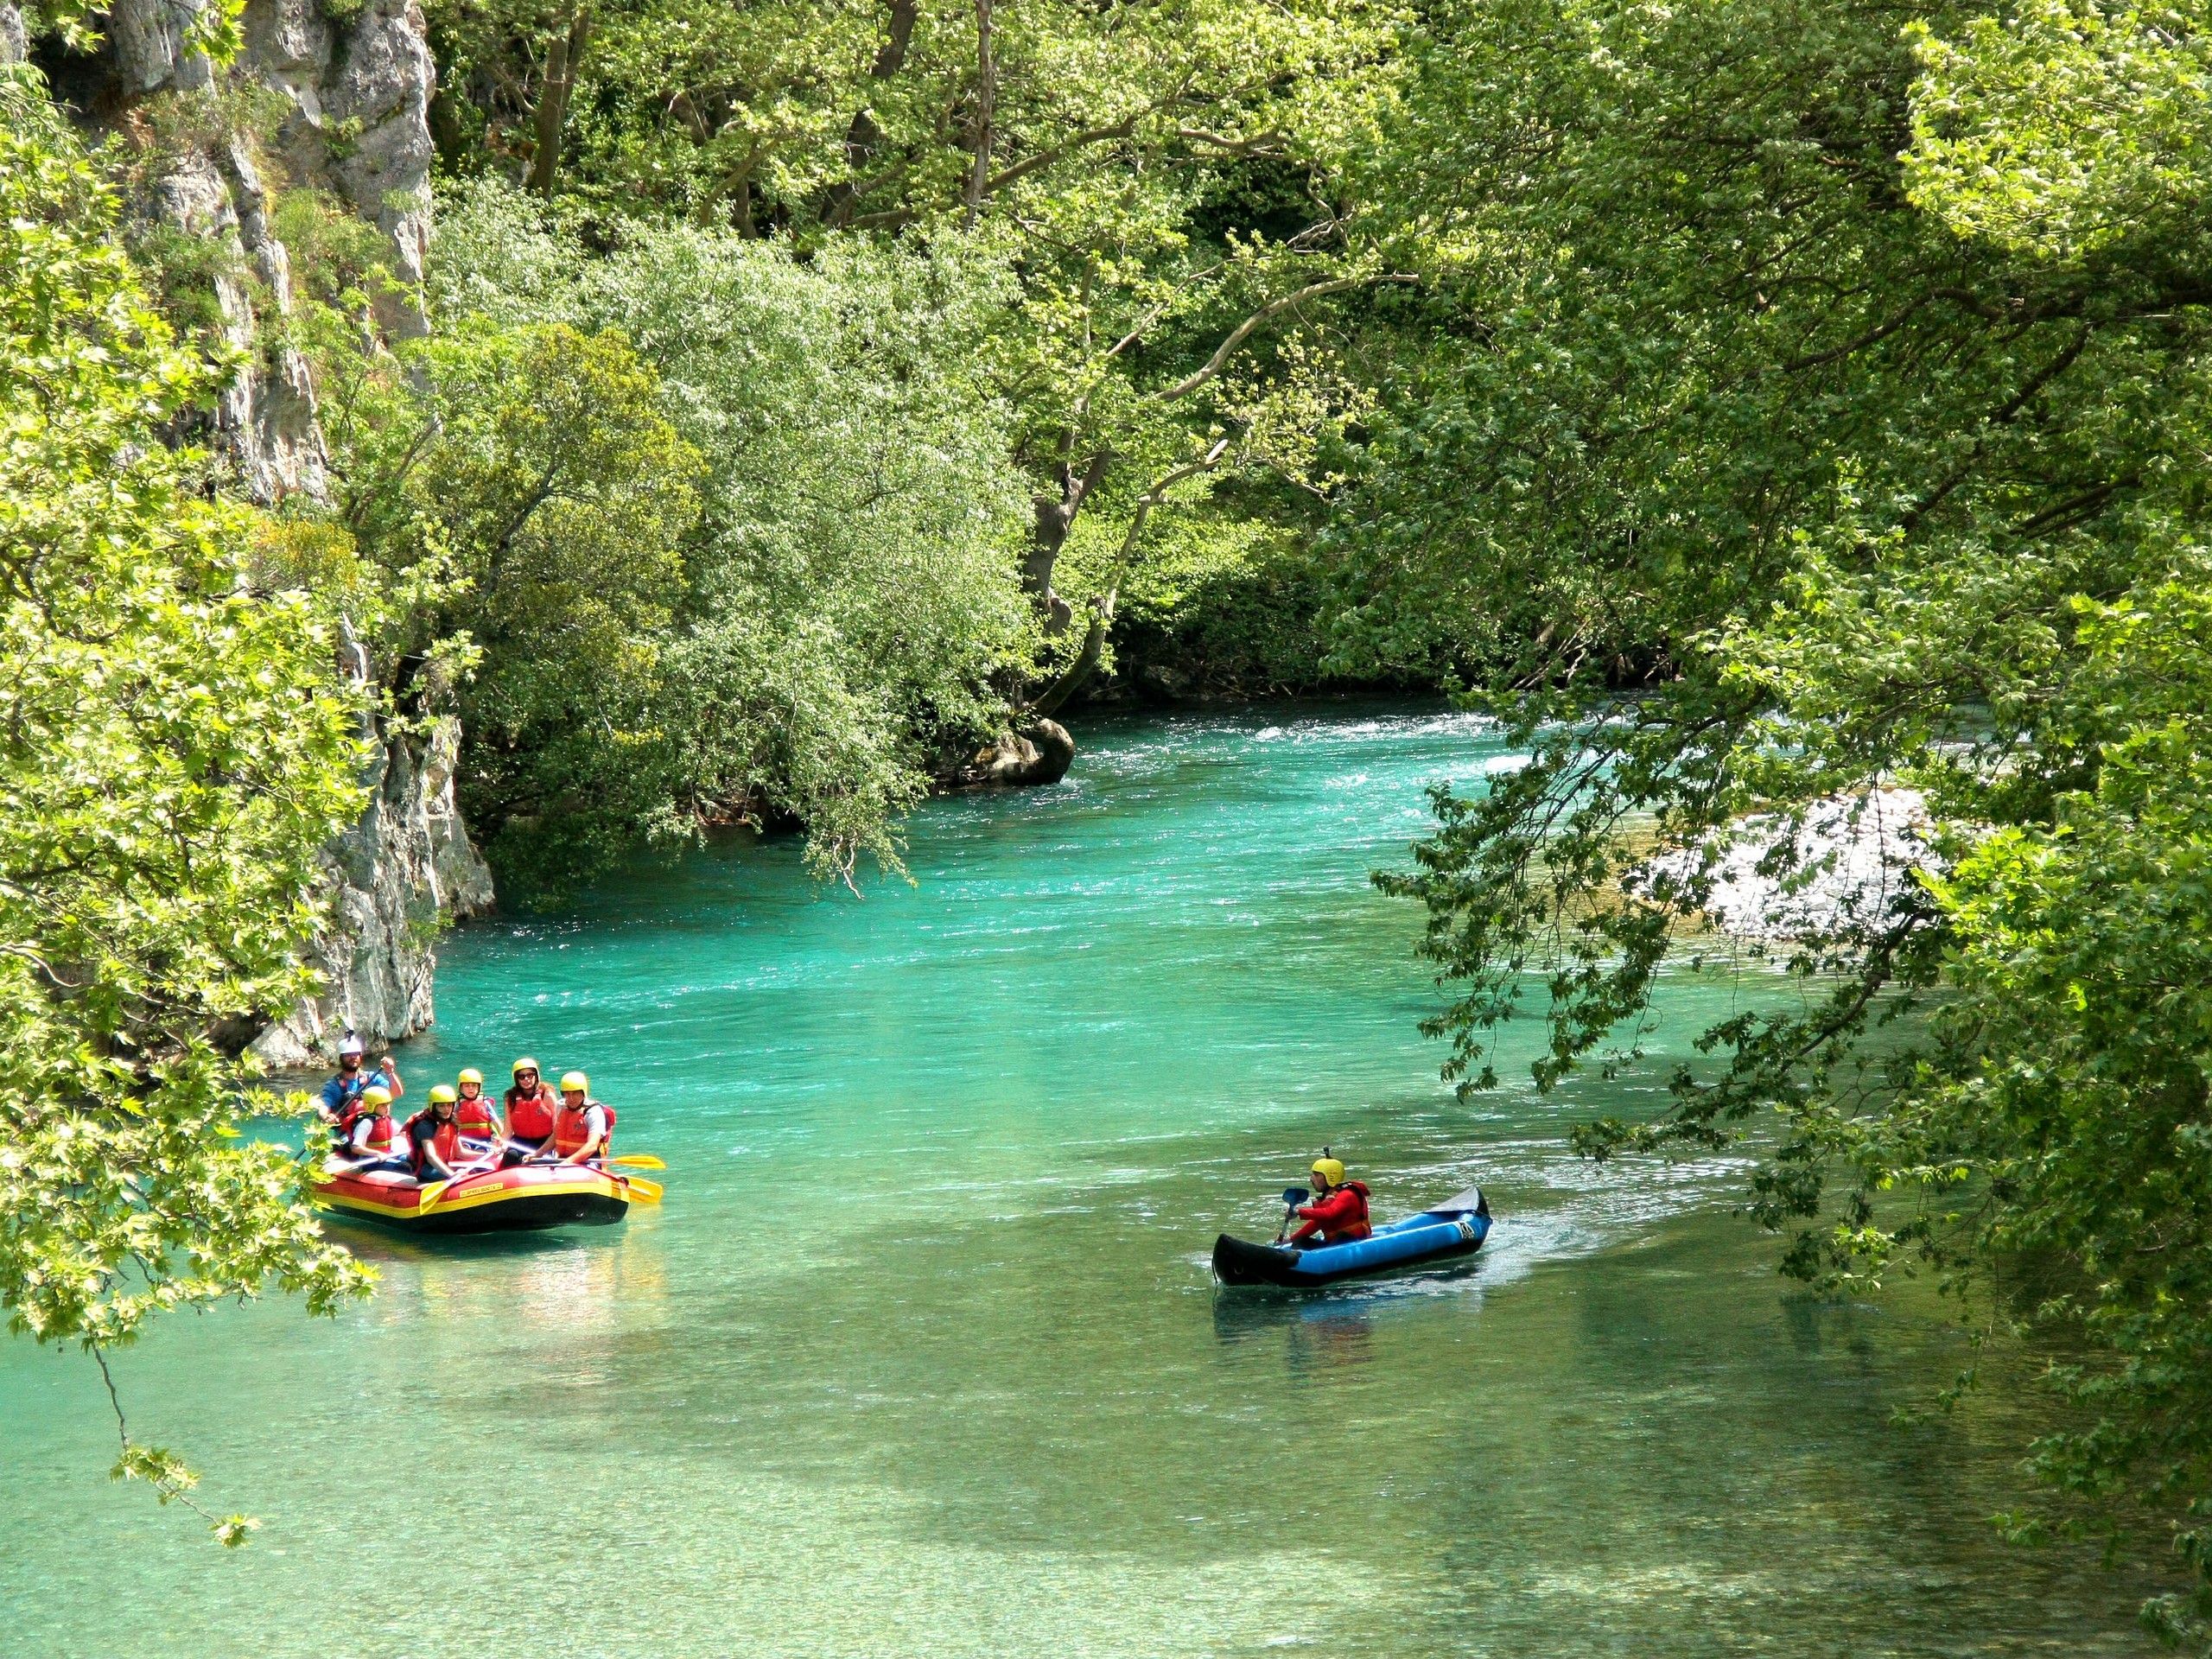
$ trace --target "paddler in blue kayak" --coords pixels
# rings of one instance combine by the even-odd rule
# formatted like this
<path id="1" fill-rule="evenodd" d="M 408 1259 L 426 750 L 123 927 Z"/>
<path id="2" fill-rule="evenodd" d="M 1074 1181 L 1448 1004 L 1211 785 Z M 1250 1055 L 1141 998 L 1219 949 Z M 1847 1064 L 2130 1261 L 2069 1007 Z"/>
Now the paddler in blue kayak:
<path id="1" fill-rule="evenodd" d="M 1303 1224 L 1287 1241 L 1294 1249 L 1305 1249 L 1352 1243 L 1370 1237 L 1368 1190 L 1363 1183 L 1346 1179 L 1344 1165 L 1325 1148 L 1324 1155 L 1310 1166 L 1315 1188 L 1311 1204 L 1294 1209 Z"/>

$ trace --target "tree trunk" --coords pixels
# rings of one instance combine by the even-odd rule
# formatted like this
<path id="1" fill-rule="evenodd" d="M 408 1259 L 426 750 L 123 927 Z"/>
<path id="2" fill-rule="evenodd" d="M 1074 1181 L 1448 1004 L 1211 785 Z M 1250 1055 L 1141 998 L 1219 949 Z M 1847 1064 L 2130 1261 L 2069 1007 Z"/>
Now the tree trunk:
<path id="1" fill-rule="evenodd" d="M 973 162 L 965 197 L 964 226 L 972 229 L 977 219 L 988 178 L 995 136 L 993 124 L 995 86 L 995 68 L 991 45 L 992 0 L 976 0 L 978 79 L 976 112 L 972 127 Z"/>
<path id="2" fill-rule="evenodd" d="M 872 77 L 878 79 L 887 79 L 897 73 L 903 66 L 918 12 L 918 0 L 892 0 L 889 29 L 887 38 L 871 67 Z"/>
<path id="3" fill-rule="evenodd" d="M 1103 648 L 1116 613 L 1119 586 L 1135 557 L 1153 511 L 1176 485 L 1215 470 L 1228 453 L 1230 442 L 1223 437 L 1201 457 L 1173 470 L 1151 486 L 1138 499 L 1132 519 L 1102 592 L 1091 603 L 1092 616 L 1076 658 L 1027 708 L 1038 715 L 1052 716 L 1092 677 L 1103 656 Z"/>
<path id="4" fill-rule="evenodd" d="M 1061 464 L 1058 493 L 1040 493 L 1034 498 L 1035 520 L 1030 548 L 1024 560 L 1022 587 L 1043 613 L 1046 634 L 1054 638 L 1065 632 L 1072 614 L 1065 601 L 1052 589 L 1052 578 L 1058 556 L 1085 499 L 1102 480 L 1112 460 L 1111 452 L 1103 450 L 1094 455 L 1080 476 L 1066 463 Z"/>
<path id="5" fill-rule="evenodd" d="M 862 110 L 855 113 L 844 140 L 846 160 L 856 180 L 837 181 L 827 193 L 823 217 L 825 224 L 837 228 L 850 225 L 860 194 L 856 178 L 870 162 L 882 135 L 868 111 Z M 918 13 L 918 0 L 892 0 L 888 32 L 870 68 L 871 77 L 879 80 L 892 78 L 904 65 Z"/>
<path id="6" fill-rule="evenodd" d="M 580 12 L 565 35 L 556 35 L 548 48 L 544 80 L 534 114 L 535 150 L 527 184 L 534 191 L 550 197 L 556 178 L 561 142 L 576 70 L 588 38 L 591 24 L 588 10 Z"/>

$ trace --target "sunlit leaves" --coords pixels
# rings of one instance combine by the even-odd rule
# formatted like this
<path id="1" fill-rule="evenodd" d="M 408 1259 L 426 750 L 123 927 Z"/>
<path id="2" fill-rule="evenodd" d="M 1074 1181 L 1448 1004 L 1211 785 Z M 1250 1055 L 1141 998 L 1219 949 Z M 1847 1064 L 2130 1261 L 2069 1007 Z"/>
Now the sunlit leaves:
<path id="1" fill-rule="evenodd" d="M 263 597 L 251 586 L 255 516 L 197 489 L 189 461 L 163 446 L 161 429 L 213 389 L 207 367 L 175 346 L 113 240 L 114 205 L 59 125 L 31 119 L 0 127 L 0 1299 L 13 1329 L 43 1340 L 125 1344 L 153 1313 L 283 1287 L 321 1313 L 365 1288 L 369 1274 L 324 1238 L 302 1199 L 307 1173 L 297 1154 L 240 1131 L 249 1116 L 306 1109 L 247 1090 L 233 1051 L 259 1012 L 289 1006 L 309 984 L 296 952 L 315 928 L 321 849 L 358 810 L 356 709 L 334 672 L 329 620 L 298 590 Z M 172 1459 L 129 1448 L 118 1471 L 180 1491 L 187 1478 Z"/>

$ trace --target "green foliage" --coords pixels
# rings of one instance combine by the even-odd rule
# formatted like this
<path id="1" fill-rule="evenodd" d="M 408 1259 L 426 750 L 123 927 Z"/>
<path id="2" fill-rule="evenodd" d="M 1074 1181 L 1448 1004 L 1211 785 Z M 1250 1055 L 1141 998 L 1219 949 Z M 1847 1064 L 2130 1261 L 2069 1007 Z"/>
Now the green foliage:
<path id="1" fill-rule="evenodd" d="M 382 580 L 371 632 L 396 706 L 427 713 L 456 703 L 468 739 L 459 781 L 464 807 L 518 898 L 602 867 L 626 845 L 658 798 L 657 753 L 665 742 L 652 707 L 663 638 L 683 585 L 681 543 L 697 516 L 697 457 L 658 411 L 657 379 L 617 330 L 585 334 L 559 323 L 458 330 L 365 372 L 373 378 L 344 423 L 342 521 Z"/>
<path id="2" fill-rule="evenodd" d="M 790 251 L 808 257 L 875 232 L 922 234 L 936 259 L 1014 278 L 986 347 L 990 401 L 1012 415 L 1014 456 L 1039 505 L 1026 584 L 1045 632 L 1032 673 L 1007 683 L 1014 702 L 1050 712 L 1106 657 L 1122 582 L 1147 557 L 1146 519 L 1166 493 L 1200 491 L 1211 475 L 1312 464 L 1315 439 L 1354 419 L 1363 392 L 1339 372 L 1325 334 L 1384 270 L 1340 181 L 1344 159 L 1369 144 L 1395 86 L 1395 53 L 1408 16 L 1389 6 L 1315 0 L 1262 10 L 1202 0 L 1147 8 L 891 6 L 889 12 L 784 4 L 730 9 L 669 0 L 548 8 L 470 2 L 431 8 L 432 35 L 444 67 L 442 124 L 448 161 L 460 170 L 514 171 L 528 155 L 533 187 L 559 197 L 601 243 L 627 244 L 635 219 L 683 216 L 751 238 L 790 236 Z M 1114 549 L 1062 598 L 1055 589 L 1061 519 L 1108 519 Z"/>
<path id="3" fill-rule="evenodd" d="M 16 1332 L 100 1349 L 130 1342 L 154 1313 L 256 1294 L 271 1281 L 321 1313 L 365 1287 L 369 1275 L 323 1237 L 302 1199 L 306 1171 L 297 1154 L 240 1131 L 248 1116 L 307 1109 L 254 1092 L 220 1034 L 308 988 L 296 953 L 313 929 L 319 851 L 357 810 L 353 709 L 332 672 L 326 618 L 300 591 L 260 595 L 249 584 L 254 515 L 193 488 L 192 457 L 163 448 L 158 432 L 213 388 L 208 365 L 178 348 L 115 242 L 116 207 L 66 130 L 22 101 L 17 79 L 0 130 L 0 1298 Z"/>
<path id="4" fill-rule="evenodd" d="M 187 8 L 176 19 L 181 50 L 198 50 L 219 65 L 233 60 L 244 40 L 240 25 L 245 0 L 210 0 L 209 3 Z M 88 54 L 99 48 L 103 40 L 94 25 L 106 17 L 106 9 L 92 0 L 30 0 L 21 7 L 26 28 L 33 37 L 50 34 L 59 37 L 72 51 Z"/>
<path id="5" fill-rule="evenodd" d="M 1205 0 L 1139 9 L 1053 4 L 994 10 L 988 61 L 979 53 L 976 10 L 969 3 L 868 8 L 791 3 L 708 8 L 681 0 L 631 0 L 586 9 L 493 0 L 442 0 L 429 10 L 456 127 L 480 136 L 471 161 L 496 162 L 531 152 L 553 41 L 583 39 L 564 174 L 570 186 L 620 215 L 655 209 L 752 232 L 772 226 L 874 228 L 964 217 L 977 149 L 985 143 L 984 200 L 1053 241 L 1088 242 L 1102 218 L 1119 222 L 1126 250 L 1175 232 L 1185 203 L 1208 191 L 1220 166 L 1351 142 L 1366 131 L 1376 67 L 1388 52 L 1400 15 L 1388 7 L 1316 0 L 1266 11 Z"/>
<path id="6" fill-rule="evenodd" d="M 517 192 L 485 181 L 450 200 L 430 298 L 448 332 L 407 357 L 333 358 L 333 380 L 358 385 L 330 426 L 346 485 L 342 515 L 372 563 L 441 597 L 384 607 L 380 638 L 402 668 L 402 699 L 436 689 L 403 665 L 466 639 L 475 666 L 456 691 L 463 719 L 462 798 L 512 896 L 557 896 L 642 835 L 667 838 L 722 820 L 803 821 L 817 868 L 849 879 L 861 855 L 896 867 L 896 817 L 927 788 L 926 759 L 942 743 L 972 744 L 1002 716 L 994 677 L 1027 660 L 1030 628 L 1011 556 L 1021 505 L 1002 406 L 981 378 L 979 353 L 1005 308 L 1006 278 L 992 264 L 855 245 L 797 264 L 785 251 L 720 231 L 639 229 L 613 255 L 590 256 Z"/>
<path id="7" fill-rule="evenodd" d="M 1386 886 L 1427 906 L 1427 949 L 1455 996 L 1427 1027 L 1452 1043 L 1447 1076 L 1488 1087 L 1497 1027 L 1534 1014 L 1548 1025 L 1535 1081 L 1630 1058 L 1659 971 L 1732 864 L 1764 877 L 1770 952 L 1814 984 L 1802 1006 L 1717 1025 L 1657 1121 L 1587 1126 L 1585 1150 L 1726 1145 L 1753 1123 L 1778 1125 L 1751 1194 L 1761 1219 L 1794 1230 L 1784 1268 L 1831 1287 L 1872 1287 L 1890 1266 L 1933 1262 L 1965 1292 L 2024 1252 L 2057 1253 L 2082 1286 L 2040 1311 L 2086 1330 L 2090 1357 L 2054 1376 L 2087 1424 L 2038 1442 L 2038 1465 L 2117 1524 L 2132 1512 L 2171 1522 L 2194 1586 L 2146 1615 L 2176 1639 L 2205 1639 L 2211 1287 L 2202 1271 L 2211 1053 L 2196 1006 L 2205 923 L 2200 886 L 2207 474 L 2198 18 L 2033 6 L 2007 19 L 1936 11 L 1909 33 L 1878 10 L 1531 1 L 1441 15 L 1369 178 L 1433 272 L 1425 354 L 1388 386 L 1363 475 L 1333 531 L 1345 575 L 1335 661 L 1346 671 L 1448 665 L 1532 747 L 1533 764 L 1473 796 L 1439 792 L 1440 830 Z M 1897 785 L 1925 800 L 1925 833 L 1876 840 L 1868 826 Z"/>
<path id="8" fill-rule="evenodd" d="M 1331 570 L 1300 526 L 1281 523 L 1272 504 L 1218 493 L 1202 510 L 1175 510 L 1157 518 L 1152 552 L 1127 589 L 1109 666 L 1142 695 L 1170 697 L 1294 696 L 1319 690 L 1328 642 L 1324 625 L 1335 594 Z"/>
<path id="9" fill-rule="evenodd" d="M 1914 143 L 1904 157 L 1906 185 L 1916 202 L 1959 231 L 2012 249 L 2074 258 L 2160 238 L 2169 245 L 2158 257 L 2171 261 L 2203 237 L 2196 208 L 2211 178 L 2206 137 L 2212 126 L 2212 71 L 2198 14 L 2179 8 L 2113 9 L 2033 0 L 2005 17 L 1974 16 L 1949 40 L 1919 23 L 1910 30 L 1926 73 L 1912 102 Z"/>

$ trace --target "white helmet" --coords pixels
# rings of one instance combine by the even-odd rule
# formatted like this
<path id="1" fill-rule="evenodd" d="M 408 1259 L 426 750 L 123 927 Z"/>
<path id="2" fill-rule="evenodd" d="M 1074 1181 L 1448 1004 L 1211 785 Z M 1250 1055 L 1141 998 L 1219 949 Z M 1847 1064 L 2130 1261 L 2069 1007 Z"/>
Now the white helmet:
<path id="1" fill-rule="evenodd" d="M 354 1032 L 348 1030 L 340 1041 L 338 1052 L 341 1058 L 346 1055 L 360 1056 L 364 1052 L 364 1046 Z"/>

